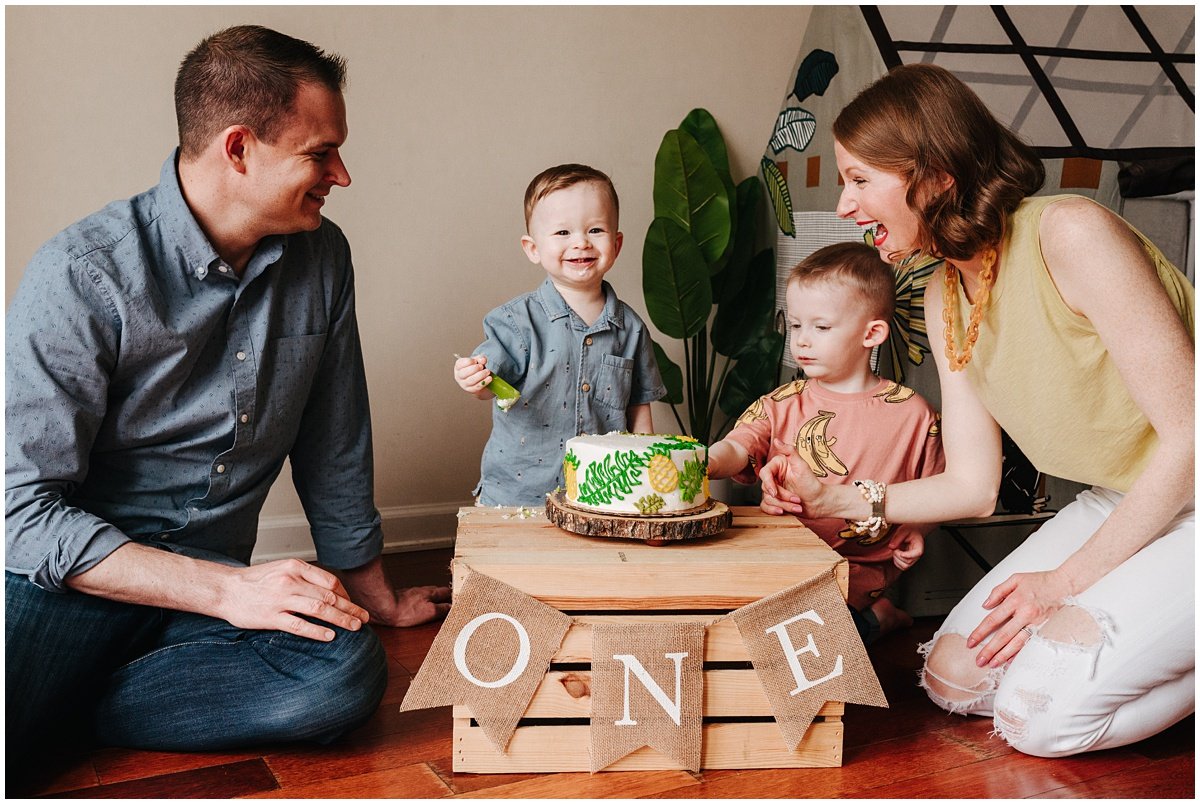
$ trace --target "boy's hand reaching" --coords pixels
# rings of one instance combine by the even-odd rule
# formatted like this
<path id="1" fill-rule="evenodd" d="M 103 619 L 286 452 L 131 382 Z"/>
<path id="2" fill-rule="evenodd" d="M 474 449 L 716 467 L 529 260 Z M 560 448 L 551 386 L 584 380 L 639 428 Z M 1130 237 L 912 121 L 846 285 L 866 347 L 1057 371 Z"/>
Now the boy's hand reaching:
<path id="1" fill-rule="evenodd" d="M 492 373 L 486 368 L 487 356 L 482 356 L 461 357 L 456 360 L 454 366 L 454 377 L 459 386 L 465 391 L 480 399 L 487 399 L 493 396 L 492 392 L 485 387 L 492 380 Z"/>
<path id="2" fill-rule="evenodd" d="M 893 562 L 897 568 L 903 571 L 912 567 L 923 554 L 924 550 L 924 535 L 914 530 L 906 529 L 906 531 L 899 534 L 889 542 L 889 546 L 893 551 Z"/>

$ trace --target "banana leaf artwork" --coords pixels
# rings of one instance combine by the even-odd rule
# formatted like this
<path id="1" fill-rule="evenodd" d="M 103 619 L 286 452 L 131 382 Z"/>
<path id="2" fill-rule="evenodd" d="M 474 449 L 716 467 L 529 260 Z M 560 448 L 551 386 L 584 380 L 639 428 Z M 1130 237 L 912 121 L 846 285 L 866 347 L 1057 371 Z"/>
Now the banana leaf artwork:
<path id="1" fill-rule="evenodd" d="M 896 267 L 896 306 L 889 339 L 892 376 L 899 382 L 903 382 L 905 377 L 903 355 L 914 365 L 921 366 L 930 349 L 924 309 L 924 295 L 929 279 L 944 260 L 932 257 L 919 256 L 904 261 Z M 864 233 L 864 242 L 873 247 L 873 233 L 869 230 Z"/>
<path id="2" fill-rule="evenodd" d="M 814 49 L 803 60 L 798 70 L 791 95 L 801 102 L 812 95 L 823 95 L 839 68 L 836 58 L 833 53 L 820 49 Z"/>
<path id="3" fill-rule="evenodd" d="M 786 235 L 794 238 L 796 233 L 793 215 L 793 207 L 786 180 L 777 164 L 768 158 L 763 156 L 761 167 L 765 184 L 779 228 Z"/>
<path id="4" fill-rule="evenodd" d="M 811 113 L 804 109 L 798 107 L 786 108 L 778 115 L 770 142 L 773 153 L 778 154 L 786 148 L 790 147 L 797 151 L 803 151 L 812 140 L 816 130 L 816 119 Z"/>

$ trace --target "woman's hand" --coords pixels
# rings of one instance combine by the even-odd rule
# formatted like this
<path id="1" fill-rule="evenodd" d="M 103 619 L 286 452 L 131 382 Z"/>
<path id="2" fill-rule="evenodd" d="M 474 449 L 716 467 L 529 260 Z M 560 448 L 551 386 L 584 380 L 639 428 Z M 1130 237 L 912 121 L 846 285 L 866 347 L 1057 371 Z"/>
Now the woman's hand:
<path id="1" fill-rule="evenodd" d="M 793 453 L 788 454 L 777 454 L 765 463 L 758 473 L 762 483 L 762 499 L 760 507 L 765 513 L 776 515 L 787 513 L 799 515 L 804 513 L 806 504 L 811 505 L 824 488 L 808 466 Z"/>
<path id="2" fill-rule="evenodd" d="M 992 634 L 992 639 L 977 653 L 976 662 L 978 666 L 997 667 L 1011 660 L 1027 643 L 1032 634 L 1027 628 L 1043 624 L 1062 607 L 1070 592 L 1066 583 L 1056 571 L 1049 572 L 1017 573 L 995 587 L 984 602 L 982 607 L 993 610 L 968 637 L 967 648 L 973 648 Z"/>

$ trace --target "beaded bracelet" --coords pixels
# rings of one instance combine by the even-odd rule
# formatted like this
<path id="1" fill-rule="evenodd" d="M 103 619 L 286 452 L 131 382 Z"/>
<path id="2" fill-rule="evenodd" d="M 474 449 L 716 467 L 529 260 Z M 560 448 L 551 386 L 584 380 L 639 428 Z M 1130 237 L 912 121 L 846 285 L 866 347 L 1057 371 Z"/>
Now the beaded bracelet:
<path id="1" fill-rule="evenodd" d="M 846 520 L 857 536 L 877 537 L 889 527 L 884 515 L 884 503 L 886 496 L 886 484 L 872 480 L 855 480 L 854 485 L 862 494 L 865 500 L 871 504 L 872 508 L 871 516 L 867 519 L 859 521 Z"/>

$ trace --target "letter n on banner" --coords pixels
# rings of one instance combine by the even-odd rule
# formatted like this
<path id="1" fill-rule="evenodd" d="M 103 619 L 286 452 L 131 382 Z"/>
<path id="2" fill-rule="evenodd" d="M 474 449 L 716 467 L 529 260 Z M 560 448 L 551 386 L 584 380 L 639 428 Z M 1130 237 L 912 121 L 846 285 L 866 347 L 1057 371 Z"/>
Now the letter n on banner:
<path id="1" fill-rule="evenodd" d="M 616 625 L 598 624 L 593 626 L 591 741 L 591 771 L 596 772 L 646 744 L 692 771 L 699 771 L 702 738 L 704 622 L 689 623 Z"/>
<path id="2" fill-rule="evenodd" d="M 827 572 L 732 612 L 728 616 L 734 620 L 789 750 L 796 750 L 816 714 L 827 700 L 887 707 L 886 700 L 838 586 L 832 568 Z"/>
<path id="3" fill-rule="evenodd" d="M 401 711 L 457 704 L 467 705 L 491 742 L 503 753 L 570 625 L 572 618 L 518 590 L 480 573 L 470 572 L 401 705 Z"/>

